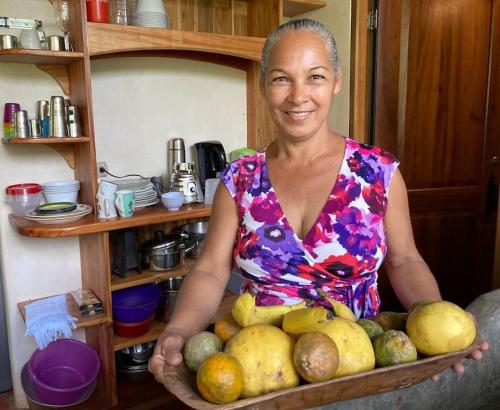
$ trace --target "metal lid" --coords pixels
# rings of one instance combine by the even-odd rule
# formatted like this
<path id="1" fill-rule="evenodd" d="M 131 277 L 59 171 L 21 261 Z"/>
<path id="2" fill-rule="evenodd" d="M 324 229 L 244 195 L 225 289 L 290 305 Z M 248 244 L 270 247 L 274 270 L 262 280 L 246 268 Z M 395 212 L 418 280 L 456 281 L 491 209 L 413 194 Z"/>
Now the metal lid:
<path id="1" fill-rule="evenodd" d="M 184 150 L 185 148 L 184 140 L 181 138 L 174 138 L 168 141 L 168 147 L 169 149 L 180 150 Z"/>
<path id="2" fill-rule="evenodd" d="M 156 231 L 153 238 L 142 243 L 141 246 L 141 250 L 146 251 L 155 251 L 159 250 L 168 249 L 180 245 L 182 242 L 182 238 L 180 234 L 174 233 L 166 234 L 162 231 Z"/>

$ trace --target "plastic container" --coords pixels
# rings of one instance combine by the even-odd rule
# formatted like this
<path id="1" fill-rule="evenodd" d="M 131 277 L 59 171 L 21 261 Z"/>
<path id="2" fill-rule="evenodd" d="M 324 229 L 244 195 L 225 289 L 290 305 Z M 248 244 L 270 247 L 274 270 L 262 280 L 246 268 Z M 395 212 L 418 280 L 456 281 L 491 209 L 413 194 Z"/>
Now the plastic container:
<path id="1" fill-rule="evenodd" d="M 108 0 L 86 0 L 87 21 L 91 22 L 102 23 L 109 23 L 109 4 Z"/>
<path id="2" fill-rule="evenodd" d="M 154 284 L 147 284 L 114 291 L 112 294 L 113 320 L 124 323 L 135 323 L 143 321 L 154 315 L 161 297 L 161 290 L 159 286 Z"/>
<path id="3" fill-rule="evenodd" d="M 42 196 L 42 186 L 35 183 L 25 183 L 21 184 L 11 185 L 6 187 L 6 198 L 15 216 L 24 216 L 26 212 L 30 211 L 38 207 L 40 204 Z"/>
<path id="4" fill-rule="evenodd" d="M 151 327 L 152 322 L 154 319 L 154 312 L 153 315 L 144 320 L 139 322 L 127 323 L 113 320 L 113 325 L 114 333 L 119 336 L 132 338 L 141 336 L 147 333 Z"/>
<path id="5" fill-rule="evenodd" d="M 79 401 L 83 395 L 87 393 L 89 387 L 96 379 L 100 370 L 100 361 L 96 351 L 84 343 L 71 339 L 60 339 L 51 343 L 43 350 L 36 349 L 27 363 L 29 377 L 34 385 L 37 396 L 41 402 L 51 405 L 71 405 Z"/>

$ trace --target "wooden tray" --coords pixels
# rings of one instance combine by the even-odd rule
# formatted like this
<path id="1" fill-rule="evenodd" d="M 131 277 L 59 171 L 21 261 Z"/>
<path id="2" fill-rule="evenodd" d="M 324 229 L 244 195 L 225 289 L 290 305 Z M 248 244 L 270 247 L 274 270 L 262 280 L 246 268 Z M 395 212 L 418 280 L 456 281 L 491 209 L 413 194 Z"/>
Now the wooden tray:
<path id="1" fill-rule="evenodd" d="M 243 399 L 224 405 L 218 405 L 207 402 L 198 394 L 194 375 L 183 364 L 175 368 L 171 367 L 165 368 L 165 387 L 180 400 L 192 408 L 199 410 L 216 410 L 245 409 L 260 410 L 281 409 L 294 410 L 323 405 L 338 401 L 342 401 L 384 392 L 406 388 L 424 381 L 446 369 L 479 347 L 480 342 L 476 341 L 473 345 L 457 352 L 421 359 L 411 363 L 380 368 L 369 371 L 343 377 L 320 383 L 306 384 L 252 398 Z"/>

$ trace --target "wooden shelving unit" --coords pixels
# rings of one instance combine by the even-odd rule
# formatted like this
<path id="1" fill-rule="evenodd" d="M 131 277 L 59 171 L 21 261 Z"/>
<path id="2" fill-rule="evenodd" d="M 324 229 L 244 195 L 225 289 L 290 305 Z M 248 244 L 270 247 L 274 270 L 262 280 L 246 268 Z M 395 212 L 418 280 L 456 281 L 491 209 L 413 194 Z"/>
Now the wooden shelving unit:
<path id="1" fill-rule="evenodd" d="M 183 205 L 179 211 L 169 211 L 162 204 L 159 204 L 135 211 L 133 216 L 129 218 L 122 218 L 118 217 L 113 219 L 103 220 L 98 218 L 93 214 L 88 215 L 77 221 L 66 223 L 46 225 L 10 214 L 9 218 L 11 225 L 15 227 L 19 233 L 25 236 L 36 237 L 61 237 L 74 236 L 107 232 L 115 230 L 169 222 L 187 219 L 209 217 L 211 213 L 211 207 L 203 204 Z"/>
<path id="2" fill-rule="evenodd" d="M 282 22 L 284 16 L 290 17 L 326 6 L 326 1 L 312 0 L 255 0 L 231 2 L 204 1 L 188 2 L 181 0 L 165 0 L 170 18 L 170 29 L 155 29 L 85 22 L 86 8 L 84 0 L 69 0 L 74 9 L 71 34 L 74 52 L 55 52 L 43 50 L 0 50 L 0 62 L 33 64 L 53 77 L 74 105 L 79 106 L 83 137 L 73 138 L 12 139 L 2 141 L 5 146 L 44 144 L 60 152 L 75 171 L 75 179 L 81 181 L 80 201 L 96 207 L 97 177 L 93 112 L 91 59 L 126 56 L 163 56 L 193 59 L 234 67 L 246 71 L 247 107 L 247 146 L 257 148 L 265 146 L 274 136 L 274 128 L 265 108 L 260 91 L 259 77 L 261 49 L 268 34 Z M 85 318 L 79 321 L 79 327 L 85 328 L 87 343 L 97 351 L 101 360 L 101 371 L 96 391 L 87 404 L 89 408 L 106 409 L 119 404 L 114 357 L 114 351 L 136 344 L 156 339 L 164 329 L 166 323 L 156 321 L 147 335 L 137 338 L 121 338 L 113 336 L 112 321 L 111 291 L 184 274 L 189 268 L 189 262 L 182 268 L 168 272 L 155 272 L 131 273 L 123 280 L 111 274 L 112 236 L 109 231 L 209 217 L 212 209 L 203 205 L 184 206 L 179 212 L 169 212 L 160 204 L 135 212 L 131 218 L 118 218 L 111 220 L 99 220 L 94 214 L 67 224 L 44 225 L 11 215 L 9 221 L 21 235 L 40 238 L 79 236 L 82 286 L 93 290 L 103 303 L 105 313 L 101 317 Z M 234 296 L 223 298 L 219 313 L 227 312 L 232 304 Z M 22 313 L 28 301 L 18 304 Z"/>
<path id="3" fill-rule="evenodd" d="M 77 328 L 85 328 L 107 323 L 108 319 L 105 313 L 100 314 L 91 316 L 82 316 L 79 311 L 78 306 L 72 295 L 69 292 L 66 296 L 66 300 L 68 305 L 68 309 L 70 314 L 77 319 Z M 31 300 L 20 302 L 18 304 L 18 308 L 24 321 L 26 318 L 26 306 L 40 299 L 35 300 Z"/>
<path id="4" fill-rule="evenodd" d="M 186 258 L 184 264 L 178 268 L 166 271 L 156 271 L 144 270 L 140 273 L 134 270 L 127 272 L 126 277 L 122 278 L 112 274 L 111 281 L 111 290 L 113 291 L 129 287 L 150 283 L 155 283 L 180 276 L 185 276 L 195 263 L 195 260 Z"/>
<path id="5" fill-rule="evenodd" d="M 68 64 L 78 60 L 83 60 L 84 54 L 80 52 L 72 52 L 54 51 L 42 50 L 20 49 L 8 49 L 6 50 L 0 50 L 0 62 L 2 62 L 36 64 Z"/>
<path id="6" fill-rule="evenodd" d="M 33 144 L 35 145 L 40 144 L 71 144 L 86 143 L 90 142 L 90 137 L 39 137 L 37 138 L 2 138 L 2 144 Z"/>

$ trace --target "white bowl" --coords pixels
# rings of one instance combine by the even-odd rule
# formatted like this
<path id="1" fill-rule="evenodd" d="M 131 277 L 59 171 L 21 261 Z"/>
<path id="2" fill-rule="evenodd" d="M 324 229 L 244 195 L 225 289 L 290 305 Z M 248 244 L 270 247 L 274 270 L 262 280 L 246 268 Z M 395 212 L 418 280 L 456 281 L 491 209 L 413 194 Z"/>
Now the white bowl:
<path id="1" fill-rule="evenodd" d="M 58 192 L 60 193 L 46 192 L 45 189 L 43 193 L 46 200 L 46 202 L 50 203 L 55 202 L 68 202 L 77 203 L 77 201 L 78 191 L 68 192 Z"/>
<path id="2" fill-rule="evenodd" d="M 57 181 L 54 181 L 46 182 L 41 185 L 44 187 L 60 187 L 75 186 L 79 186 L 81 182 L 74 180 L 61 180 Z"/>
<path id="3" fill-rule="evenodd" d="M 174 192 L 169 192 L 162 194 L 161 199 L 162 203 L 167 209 L 172 210 L 178 210 L 185 200 L 184 194 L 182 192 L 172 191 Z"/>

